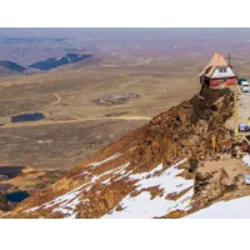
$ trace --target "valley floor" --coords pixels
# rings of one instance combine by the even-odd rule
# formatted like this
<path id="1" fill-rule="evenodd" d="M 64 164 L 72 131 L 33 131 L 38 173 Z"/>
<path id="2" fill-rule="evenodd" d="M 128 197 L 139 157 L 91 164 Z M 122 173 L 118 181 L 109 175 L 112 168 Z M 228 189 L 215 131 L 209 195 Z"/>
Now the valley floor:
<path id="1" fill-rule="evenodd" d="M 195 79 L 199 69 L 189 71 L 190 62 L 170 62 L 167 58 L 163 60 L 147 60 L 146 64 L 137 64 L 138 60 L 127 58 L 104 58 L 98 65 L 80 66 L 31 75 L 4 77 L 0 78 L 0 93 L 2 97 L 0 101 L 1 108 L 0 113 L 0 152 L 1 156 L 0 165 L 19 165 L 40 168 L 54 168 L 71 169 L 78 163 L 94 154 L 130 131 L 144 125 L 154 116 L 178 103 L 182 100 L 190 98 L 200 87 Z M 11 123 L 11 116 L 36 112 L 43 114 L 45 118 L 38 121 Z M 97 105 L 95 100 L 111 100 L 111 105 Z M 139 95 L 138 98 L 126 100 L 125 96 L 130 94 Z M 122 101 L 116 103 L 118 95 L 123 97 Z M 108 67 L 104 65 L 113 63 L 117 67 Z M 191 66 L 195 69 L 195 65 Z M 178 71 L 180 67 L 182 71 Z"/>

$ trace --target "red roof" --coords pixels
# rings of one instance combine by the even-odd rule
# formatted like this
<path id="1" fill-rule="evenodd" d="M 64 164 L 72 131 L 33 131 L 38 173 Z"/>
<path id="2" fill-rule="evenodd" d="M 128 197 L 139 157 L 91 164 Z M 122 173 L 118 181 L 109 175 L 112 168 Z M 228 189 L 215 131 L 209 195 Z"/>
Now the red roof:
<path id="1" fill-rule="evenodd" d="M 200 76 L 204 74 L 209 77 L 212 75 L 216 67 L 224 66 L 228 66 L 228 64 L 225 58 L 225 57 L 218 53 L 214 53 L 214 54 L 208 65 L 204 68 L 200 74 Z"/>

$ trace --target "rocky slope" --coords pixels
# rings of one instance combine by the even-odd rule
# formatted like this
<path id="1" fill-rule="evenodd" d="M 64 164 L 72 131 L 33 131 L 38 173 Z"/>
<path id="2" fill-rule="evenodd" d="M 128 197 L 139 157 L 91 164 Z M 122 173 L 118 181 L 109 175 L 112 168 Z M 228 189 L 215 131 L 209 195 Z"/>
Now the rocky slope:
<path id="1" fill-rule="evenodd" d="M 226 120 L 232 116 L 233 94 L 230 89 L 210 90 L 204 88 L 189 101 L 185 101 L 152 119 L 149 124 L 131 132 L 92 157 L 83 162 L 54 184 L 21 202 L 12 212 L 3 216 L 9 218 L 99 218 L 179 218 L 209 205 L 228 194 L 240 188 L 241 182 L 234 187 L 228 184 L 226 174 L 222 170 L 216 169 L 211 173 L 201 172 L 206 162 L 218 160 L 221 155 L 229 152 L 232 138 L 231 133 L 224 126 Z M 211 197 L 207 195 L 208 190 L 218 188 L 222 191 Z M 211 148 L 212 135 L 216 135 L 216 149 Z M 215 184 L 211 186 L 212 178 Z"/>

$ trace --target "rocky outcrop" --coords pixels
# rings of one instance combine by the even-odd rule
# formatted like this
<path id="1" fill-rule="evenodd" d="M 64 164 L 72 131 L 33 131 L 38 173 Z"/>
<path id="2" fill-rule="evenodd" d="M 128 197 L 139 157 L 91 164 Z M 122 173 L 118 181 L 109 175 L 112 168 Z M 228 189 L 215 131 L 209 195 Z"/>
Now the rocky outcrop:
<path id="1" fill-rule="evenodd" d="M 6 212 L 10 211 L 11 207 L 6 198 L 5 199 L 5 195 L 0 193 L 0 214 L 4 212 Z"/>
<path id="2" fill-rule="evenodd" d="M 195 196 L 196 204 L 196 208 L 201 208 L 206 206 L 211 205 L 212 202 L 219 199 L 220 198 L 227 192 L 233 191 L 233 189 L 237 187 L 236 186 L 234 182 L 230 182 L 227 173 L 223 170 L 219 169 L 221 170 L 211 172 L 203 173 L 205 174 L 200 173 L 200 172 L 196 174 L 195 179 L 194 191 L 196 198 Z"/>
<path id="3" fill-rule="evenodd" d="M 205 156 L 213 155 L 214 151 L 211 146 L 211 137 L 216 134 L 216 151 L 220 152 L 223 148 L 228 147 L 231 143 L 231 137 L 230 132 L 224 126 L 225 121 L 232 116 L 233 95 L 230 90 L 207 90 L 203 90 L 205 97 L 201 98 L 196 96 L 189 101 L 182 102 L 179 106 L 174 107 L 167 112 L 163 113 L 151 120 L 150 124 L 145 129 L 145 137 L 143 142 L 139 144 L 136 150 L 133 162 L 137 169 L 143 171 L 150 169 L 153 162 L 159 162 L 163 161 L 168 167 L 177 159 L 181 159 L 185 157 L 192 157 L 199 159 Z M 212 105 L 217 105 L 218 100 L 221 104 L 220 109 L 216 110 L 212 109 Z M 204 118 L 204 113 L 207 109 L 206 116 Z"/>

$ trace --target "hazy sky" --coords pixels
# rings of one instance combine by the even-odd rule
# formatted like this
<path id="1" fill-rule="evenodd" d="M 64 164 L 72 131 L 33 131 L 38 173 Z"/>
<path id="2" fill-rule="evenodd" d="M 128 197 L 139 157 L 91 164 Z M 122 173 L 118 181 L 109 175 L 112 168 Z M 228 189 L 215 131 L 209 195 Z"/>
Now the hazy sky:
<path id="1" fill-rule="evenodd" d="M 186 25 L 162 25 L 152 24 L 154 25 L 146 24 L 141 25 L 135 24 L 128 25 L 120 24 L 110 25 L 98 24 L 92 25 L 88 24 L 84 25 L 78 24 L 45 24 L 41 25 L 33 24 L 29 25 L 13 24 L 12 25 L 0 24 L 0 37 L 14 36 L 25 37 L 33 37 L 31 36 L 40 37 L 67 37 L 76 36 L 82 34 L 87 31 L 100 32 L 113 31 L 111 30 L 118 31 L 160 31 L 165 32 L 169 31 L 178 32 L 198 32 L 196 33 L 205 32 L 222 32 L 232 33 L 240 31 L 244 31 L 250 32 L 250 25 L 241 25 L 237 24 L 233 25 L 221 24 L 211 25 L 194 25 L 190 24 Z"/>

